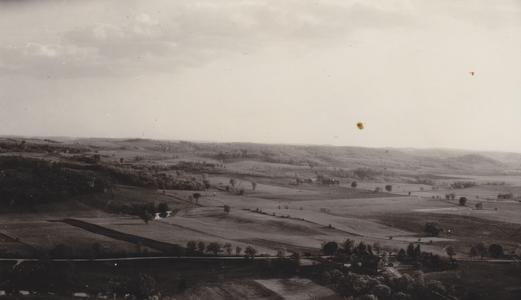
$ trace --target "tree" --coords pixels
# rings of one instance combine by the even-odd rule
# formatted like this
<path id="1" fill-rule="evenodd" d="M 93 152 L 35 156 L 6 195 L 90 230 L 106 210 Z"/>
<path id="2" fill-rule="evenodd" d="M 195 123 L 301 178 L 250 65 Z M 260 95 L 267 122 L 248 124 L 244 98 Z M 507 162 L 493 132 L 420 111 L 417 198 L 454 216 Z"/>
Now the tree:
<path id="1" fill-rule="evenodd" d="M 446 254 L 450 257 L 451 260 L 453 260 L 453 256 L 456 254 L 455 250 L 452 246 L 448 246 L 445 250 L 446 250 Z"/>
<path id="2" fill-rule="evenodd" d="M 397 257 L 398 261 L 402 261 L 405 260 L 405 259 L 407 255 L 405 250 L 404 249 L 400 249 L 397 255 Z"/>
<path id="3" fill-rule="evenodd" d="M 378 284 L 372 288 L 371 293 L 375 295 L 378 299 L 382 299 L 382 300 L 390 298 L 392 290 L 391 289 L 389 286 L 381 284 Z"/>
<path id="4" fill-rule="evenodd" d="M 354 181 L 351 183 L 351 187 L 354 188 L 356 188 L 358 184 L 356 183 L 358 182 Z"/>
<path id="5" fill-rule="evenodd" d="M 429 235 L 430 236 L 437 236 L 444 230 L 440 227 L 439 223 L 433 222 L 427 222 L 425 225 L 424 229 L 425 233 Z"/>
<path id="6" fill-rule="evenodd" d="M 195 201 L 196 204 L 198 204 L 199 198 L 200 200 L 201 194 L 199 193 L 193 193 L 193 194 L 192 196 Z"/>
<path id="7" fill-rule="evenodd" d="M 250 246 L 247 246 L 244 252 L 245 253 L 245 257 L 247 258 L 254 259 L 255 256 L 257 252 L 257 250 Z"/>
<path id="8" fill-rule="evenodd" d="M 446 295 L 447 291 L 445 287 L 442 282 L 435 280 L 429 280 L 426 285 L 429 290 L 439 295 Z"/>
<path id="9" fill-rule="evenodd" d="M 236 180 L 232 178 L 229 180 L 229 182 L 232 188 L 235 188 Z"/>
<path id="10" fill-rule="evenodd" d="M 231 207 L 228 205 L 224 205 L 224 206 L 223 208 L 225 213 L 229 214 L 231 210 Z"/>
<path id="11" fill-rule="evenodd" d="M 240 246 L 236 246 L 235 250 L 235 254 L 238 255 L 240 255 L 242 251 L 242 248 Z"/>
<path id="12" fill-rule="evenodd" d="M 471 251 L 473 251 L 482 258 L 488 254 L 487 249 L 484 243 L 481 242 L 475 245 L 471 248 Z M 472 250 L 473 249 L 475 250 Z"/>
<path id="13" fill-rule="evenodd" d="M 157 206 L 157 210 L 159 214 L 159 215 L 161 218 L 165 218 L 168 214 L 168 211 L 170 211 L 170 209 L 167 203 L 166 202 L 162 202 Z"/>
<path id="14" fill-rule="evenodd" d="M 286 250 L 284 248 L 281 248 L 277 249 L 276 257 L 277 256 L 279 258 L 284 258 L 286 255 Z"/>
<path id="15" fill-rule="evenodd" d="M 330 256 L 335 255 L 338 249 L 338 245 L 336 242 L 332 241 L 325 243 L 322 246 L 322 253 L 325 255 Z"/>
<path id="16" fill-rule="evenodd" d="M 476 248 L 474 247 L 476 246 L 472 246 L 470 249 L 469 254 L 471 257 L 479 256 L 479 254 Z"/>
<path id="17" fill-rule="evenodd" d="M 252 191 L 255 191 L 256 189 L 257 183 L 253 181 L 251 181 Z"/>
<path id="18" fill-rule="evenodd" d="M 203 181 L 202 181 L 205 188 L 205 189 L 209 189 L 211 188 L 211 184 L 209 180 L 207 179 L 203 179 Z"/>
<path id="19" fill-rule="evenodd" d="M 189 253 L 194 253 L 196 251 L 197 247 L 197 243 L 194 241 L 189 241 L 186 246 L 188 254 Z"/>
<path id="20" fill-rule="evenodd" d="M 391 192 L 392 190 L 392 185 L 385 185 L 385 189 L 387 192 Z"/>
<path id="21" fill-rule="evenodd" d="M 203 241 L 199 241 L 197 245 L 197 248 L 199 252 L 204 253 L 206 248 L 205 243 Z"/>
<path id="22" fill-rule="evenodd" d="M 144 209 L 143 209 L 139 216 L 145 223 L 146 224 L 148 224 L 154 217 L 148 210 Z"/>
<path id="23" fill-rule="evenodd" d="M 131 288 L 134 295 L 141 299 L 145 299 L 153 295 L 156 291 L 156 284 L 157 286 L 155 279 L 149 275 L 145 274 L 139 274 L 134 280 L 133 284 L 131 284 L 130 288 Z"/>
<path id="24" fill-rule="evenodd" d="M 225 243 L 223 247 L 227 254 L 228 255 L 230 256 L 232 253 L 232 245 L 229 243 Z"/>
<path id="25" fill-rule="evenodd" d="M 483 203 L 481 202 L 477 203 L 475 205 L 476 210 L 482 210 L 483 208 Z"/>
<path id="26" fill-rule="evenodd" d="M 414 251 L 414 255 L 417 259 L 418 258 L 421 256 L 421 251 L 420 244 L 418 243 L 415 248 Z"/>
<path id="27" fill-rule="evenodd" d="M 221 245 L 217 242 L 212 242 L 208 244 L 206 248 L 207 252 L 214 254 L 212 255 L 217 255 L 221 250 Z"/>
<path id="28" fill-rule="evenodd" d="M 373 245 L 372 249 L 373 248 L 375 252 L 379 254 L 381 250 L 381 246 L 380 243 L 376 242 L 374 242 Z"/>
<path id="29" fill-rule="evenodd" d="M 491 244 L 489 247 L 488 252 L 492 258 L 499 258 L 503 256 L 504 254 L 504 250 L 502 246 L 498 244 Z"/>
<path id="30" fill-rule="evenodd" d="M 357 255 L 361 256 L 365 256 L 369 254 L 371 254 L 371 249 L 365 243 L 361 241 L 355 248 L 353 252 Z"/>
<path id="31" fill-rule="evenodd" d="M 353 251 L 354 245 L 354 241 L 349 239 L 346 239 L 342 244 L 342 250 L 347 254 L 351 254 Z"/>
<path id="32" fill-rule="evenodd" d="M 462 206 L 466 206 L 467 198 L 465 197 L 460 197 L 459 200 L 459 205 Z"/>
<path id="33" fill-rule="evenodd" d="M 406 253 L 407 251 L 407 256 L 411 258 L 414 258 L 415 256 L 415 251 L 414 244 L 412 243 L 410 243 L 407 248 Z"/>

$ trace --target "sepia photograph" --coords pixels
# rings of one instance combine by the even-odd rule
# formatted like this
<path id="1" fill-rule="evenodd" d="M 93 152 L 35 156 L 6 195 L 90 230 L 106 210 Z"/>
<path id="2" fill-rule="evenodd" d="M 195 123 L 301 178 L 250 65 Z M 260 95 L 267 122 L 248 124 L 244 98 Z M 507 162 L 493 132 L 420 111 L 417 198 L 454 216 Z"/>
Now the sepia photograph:
<path id="1" fill-rule="evenodd" d="M 29 300 L 109 299 L 117 300 L 521 300 L 521 0 L 0 0 L 0 299 Z"/>

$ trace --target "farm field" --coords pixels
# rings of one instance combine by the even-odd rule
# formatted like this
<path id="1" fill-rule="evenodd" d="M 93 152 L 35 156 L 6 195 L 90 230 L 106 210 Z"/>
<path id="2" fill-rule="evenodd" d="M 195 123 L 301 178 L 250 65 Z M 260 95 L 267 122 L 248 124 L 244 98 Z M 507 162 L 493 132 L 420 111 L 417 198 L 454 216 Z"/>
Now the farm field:
<path id="1" fill-rule="evenodd" d="M 308 279 L 294 278 L 287 279 L 278 279 L 256 280 L 256 282 L 279 295 L 286 300 L 297 300 L 301 299 L 306 300 L 311 300 L 315 299 L 320 300 L 340 300 L 341 298 L 330 289 L 316 284 Z"/>
<path id="2" fill-rule="evenodd" d="M 34 193 L 21 199 L 31 204 L 8 202 L 1 208 L 0 237 L 0 253 L 3 258 L 130 258 L 190 255 L 228 258 L 241 261 L 247 248 L 254 249 L 256 257 L 285 258 L 325 254 L 324 246 L 331 242 L 341 246 L 347 238 L 355 244 L 364 243 L 394 257 L 412 244 L 426 253 L 448 259 L 447 248 L 453 249 L 452 257 L 463 262 L 477 258 L 470 256 L 471 248 L 479 243 L 501 245 L 506 256 L 510 257 L 521 250 L 521 176 L 501 173 L 500 168 L 492 174 L 476 174 L 469 165 L 467 175 L 462 168 L 456 175 L 448 170 L 432 173 L 412 169 L 400 162 L 392 169 L 393 161 L 383 170 L 378 159 L 371 167 L 371 155 L 378 156 L 382 153 L 359 153 L 355 150 L 338 153 L 339 157 L 316 154 L 322 149 L 273 147 L 273 155 L 256 154 L 250 145 L 211 145 L 180 142 L 167 143 L 142 140 L 80 140 L 72 146 L 81 154 L 41 151 L 44 142 L 35 142 L 23 152 L 5 151 L 0 155 L 0 160 L 5 160 L 6 170 L 21 178 L 21 183 L 45 171 L 58 182 L 47 182 L 43 192 L 52 191 L 53 184 L 60 184 L 60 168 L 53 167 L 33 172 L 31 162 L 60 164 L 70 185 L 79 185 L 64 197 L 59 193 L 52 193 L 42 202 L 31 203 L 37 190 L 23 188 Z M 191 278 L 187 290 L 173 289 L 179 299 L 337 299 L 337 291 L 321 286 L 321 279 L 314 278 L 256 275 L 257 269 L 246 278 L 203 282 L 198 276 L 202 271 L 199 267 L 192 272 L 187 268 L 171 276 Z M 436 223 L 442 229 L 436 236 L 425 231 L 426 223 Z M 225 150 L 243 146 L 249 150 L 226 155 Z M 472 182 L 472 187 L 452 188 L 457 182 Z M 94 192 L 77 192 L 98 184 L 103 186 Z M 19 171 L 9 167 L 13 160 L 23 166 Z M 167 282 L 167 271 L 156 276 Z M 511 194 L 510 199 L 498 199 L 499 194 Z M 460 205 L 460 197 L 466 197 L 465 205 Z M 306 259 L 312 267 L 317 261 Z M 453 199 L 447 200 L 447 194 L 454 194 Z M 503 267 L 495 266 L 495 273 Z M 349 166 L 359 157 L 358 163 Z M 219 248 L 211 250 L 210 244 Z M 221 270 L 217 263 L 214 270 Z M 471 286 L 472 282 L 460 281 Z"/>

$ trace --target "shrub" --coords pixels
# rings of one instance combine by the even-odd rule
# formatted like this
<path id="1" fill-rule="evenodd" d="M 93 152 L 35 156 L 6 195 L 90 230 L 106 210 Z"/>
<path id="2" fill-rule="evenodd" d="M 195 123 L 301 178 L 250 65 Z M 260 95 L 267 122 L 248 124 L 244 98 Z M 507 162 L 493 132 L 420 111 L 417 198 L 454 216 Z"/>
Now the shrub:
<path id="1" fill-rule="evenodd" d="M 390 287 L 386 285 L 381 284 L 377 284 L 371 289 L 371 293 L 375 295 L 379 300 L 384 300 L 390 298 L 392 292 Z"/>
<path id="2" fill-rule="evenodd" d="M 229 214 L 231 210 L 231 207 L 228 205 L 224 205 L 224 206 L 223 208 L 225 213 Z"/>
<path id="3" fill-rule="evenodd" d="M 197 244 L 197 248 L 199 252 L 204 253 L 206 248 L 205 243 L 203 241 L 199 241 Z"/>
<path id="4" fill-rule="evenodd" d="M 226 252 L 227 255 L 231 255 L 232 253 L 232 245 L 229 243 L 225 243 L 223 247 Z"/>
<path id="5" fill-rule="evenodd" d="M 497 198 L 500 199 L 513 199 L 513 194 L 511 193 L 506 193 L 504 194 L 498 194 Z"/>
<path id="6" fill-rule="evenodd" d="M 427 222 L 425 225 L 424 230 L 427 235 L 432 236 L 438 236 L 443 230 L 439 224 L 440 223 L 432 222 Z"/>
<path id="7" fill-rule="evenodd" d="M 440 295 L 444 295 L 447 294 L 447 291 L 444 285 L 439 281 L 435 280 L 431 280 L 427 282 L 426 287 L 431 291 Z"/>
<path id="8" fill-rule="evenodd" d="M 248 258 L 253 259 L 255 256 L 257 252 L 257 250 L 250 246 L 247 246 L 244 252 L 245 254 L 245 258 Z"/>
<path id="9" fill-rule="evenodd" d="M 488 252 L 492 258 L 499 258 L 503 256 L 504 256 L 504 250 L 502 246 L 498 244 L 491 244 L 489 247 Z"/>
<path id="10" fill-rule="evenodd" d="M 195 253 L 195 252 L 197 248 L 197 243 L 194 241 L 189 241 L 186 246 L 188 254 L 189 253 L 193 253 L 191 254 Z"/>
<path id="11" fill-rule="evenodd" d="M 460 197 L 459 200 L 459 205 L 462 206 L 466 206 L 467 200 L 467 198 L 465 197 Z"/>
<path id="12" fill-rule="evenodd" d="M 474 249 L 474 252 L 482 258 L 488 255 L 488 251 L 487 248 L 484 243 L 480 242 L 472 247 L 471 249 Z"/>
<path id="13" fill-rule="evenodd" d="M 456 254 L 455 250 L 452 246 L 448 246 L 446 249 L 446 252 L 447 254 L 450 258 L 452 260 L 454 255 Z"/>
<path id="14" fill-rule="evenodd" d="M 342 244 L 342 251 L 347 254 L 351 254 L 353 252 L 354 246 L 354 241 L 350 239 L 346 239 Z"/>
<path id="15" fill-rule="evenodd" d="M 153 295 L 156 291 L 156 286 L 157 284 L 155 280 L 152 276 L 145 274 L 138 274 L 129 287 L 132 294 L 136 296 L 140 299 L 145 299 Z"/>
<path id="16" fill-rule="evenodd" d="M 217 242 L 212 242 L 208 244 L 206 248 L 207 252 L 214 254 L 212 255 L 217 255 L 221 250 L 222 245 Z"/>
<path id="17" fill-rule="evenodd" d="M 336 242 L 332 241 L 325 243 L 322 246 L 322 252 L 324 255 L 328 255 L 330 256 L 335 255 L 338 249 L 338 245 Z"/>
<path id="18" fill-rule="evenodd" d="M 476 184 L 475 182 L 465 181 L 459 181 L 452 183 L 450 186 L 455 189 L 460 189 L 469 188 L 475 186 Z"/>

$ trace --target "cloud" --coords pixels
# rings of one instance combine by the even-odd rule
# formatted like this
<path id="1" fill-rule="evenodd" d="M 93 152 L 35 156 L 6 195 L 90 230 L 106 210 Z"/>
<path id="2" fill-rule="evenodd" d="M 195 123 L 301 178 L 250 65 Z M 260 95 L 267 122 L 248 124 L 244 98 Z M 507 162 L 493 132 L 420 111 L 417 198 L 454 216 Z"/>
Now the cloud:
<path id="1" fill-rule="evenodd" d="M 201 65 L 225 55 L 231 55 L 254 51 L 273 44 L 285 44 L 289 47 L 319 41 L 320 43 L 341 41 L 348 34 L 359 29 L 374 28 L 387 28 L 404 25 L 412 21 L 406 9 L 400 6 L 385 7 L 375 3 L 352 1 L 331 1 L 318 3 L 313 1 L 218 1 L 179 2 L 175 1 L 155 1 L 151 4 L 139 2 L 120 14 L 106 18 L 101 22 L 92 22 L 73 28 L 63 28 L 56 36 L 53 42 L 39 41 L 37 36 L 33 36 L 33 40 L 8 46 L 0 46 L 0 73 L 16 73 L 39 77 L 121 76 L 150 70 L 175 71 L 180 68 Z"/>

